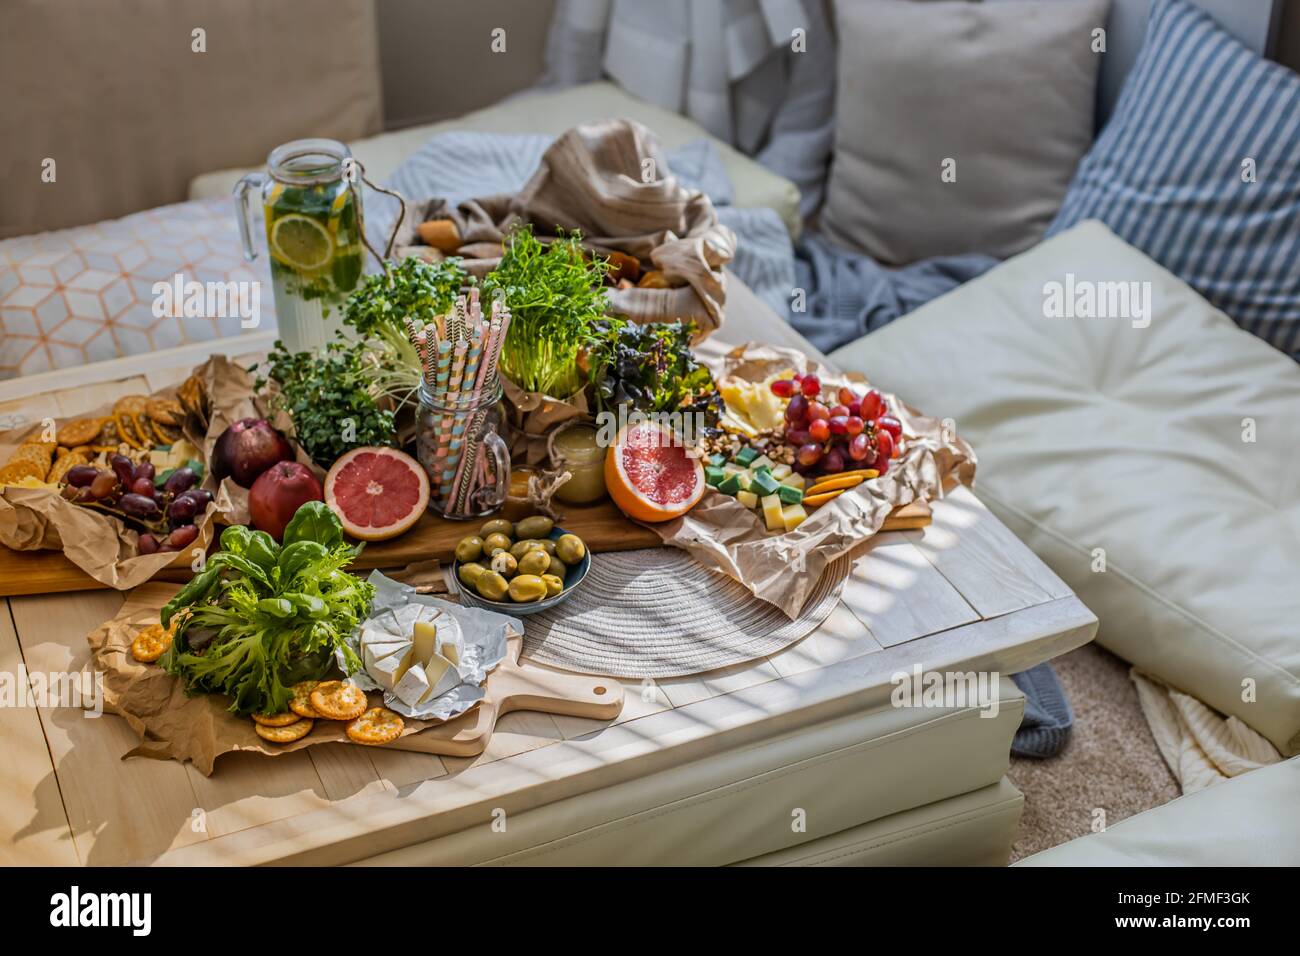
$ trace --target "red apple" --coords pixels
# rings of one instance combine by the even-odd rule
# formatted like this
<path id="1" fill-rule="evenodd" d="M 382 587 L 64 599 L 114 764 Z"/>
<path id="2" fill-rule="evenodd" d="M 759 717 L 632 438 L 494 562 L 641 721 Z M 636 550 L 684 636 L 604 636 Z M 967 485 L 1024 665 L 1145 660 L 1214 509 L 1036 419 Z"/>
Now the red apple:
<path id="1" fill-rule="evenodd" d="M 287 439 L 264 419 L 246 418 L 233 423 L 219 437 L 213 449 L 212 470 L 218 480 L 229 476 L 242 487 L 250 488 L 258 477 L 277 462 L 294 460 L 295 455 Z"/>
<path id="2" fill-rule="evenodd" d="M 323 501 L 323 486 L 306 466 L 296 461 L 283 461 L 272 465 L 257 478 L 249 492 L 249 511 L 253 527 L 268 533 L 278 541 L 282 538 L 284 530 L 300 506 L 309 501 Z"/>

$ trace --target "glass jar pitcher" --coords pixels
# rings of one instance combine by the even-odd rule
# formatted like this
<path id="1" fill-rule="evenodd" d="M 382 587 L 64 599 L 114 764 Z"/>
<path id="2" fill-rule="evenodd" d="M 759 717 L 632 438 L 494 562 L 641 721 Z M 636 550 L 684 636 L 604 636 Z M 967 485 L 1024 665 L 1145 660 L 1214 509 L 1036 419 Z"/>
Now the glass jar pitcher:
<path id="1" fill-rule="evenodd" d="M 504 427 L 504 415 L 501 405 L 502 392 L 499 384 L 476 397 L 473 393 L 433 393 L 423 384 L 419 391 L 420 405 L 417 421 L 417 456 L 430 481 L 430 510 L 450 519 L 472 519 L 490 514 L 502 508 L 510 489 L 511 467 L 509 448 L 499 433 Z"/>
<path id="2" fill-rule="evenodd" d="M 329 139 L 302 139 L 277 146 L 267 157 L 267 171 L 245 175 L 234 188 L 236 215 L 246 260 L 256 259 L 249 214 L 248 194 L 255 189 L 261 201 L 280 339 L 291 352 L 316 349 L 332 340 L 341 329 L 342 307 L 349 294 L 357 287 L 363 271 L 365 250 L 360 192 L 355 186 L 360 170 L 346 145 Z"/>

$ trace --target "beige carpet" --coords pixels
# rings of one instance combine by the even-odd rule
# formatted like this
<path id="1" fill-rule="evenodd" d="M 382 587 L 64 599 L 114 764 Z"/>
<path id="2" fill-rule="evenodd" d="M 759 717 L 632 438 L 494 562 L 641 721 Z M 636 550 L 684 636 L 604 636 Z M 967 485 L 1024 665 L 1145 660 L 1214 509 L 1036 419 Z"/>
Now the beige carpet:
<path id="1" fill-rule="evenodd" d="M 1108 827 L 1125 818 L 1178 797 L 1179 788 L 1156 748 L 1127 671 L 1130 665 L 1093 643 L 1054 660 L 1053 665 L 1076 718 L 1069 742 L 1061 754 L 1048 760 L 1012 759 L 1009 777 L 1025 795 L 1025 805 L 1012 855 L 1013 861 L 1092 832 L 1100 810 Z"/>

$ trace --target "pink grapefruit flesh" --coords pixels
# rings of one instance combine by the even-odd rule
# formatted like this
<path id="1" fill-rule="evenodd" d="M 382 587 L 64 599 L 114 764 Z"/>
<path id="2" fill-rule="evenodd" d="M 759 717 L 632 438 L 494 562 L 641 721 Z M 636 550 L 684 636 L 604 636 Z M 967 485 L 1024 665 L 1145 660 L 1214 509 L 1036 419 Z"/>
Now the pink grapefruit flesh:
<path id="1" fill-rule="evenodd" d="M 377 541 L 396 537 L 412 527 L 427 507 L 430 491 L 426 473 L 414 459 L 399 450 L 383 447 L 360 447 L 347 452 L 334 463 L 327 474 L 324 486 L 325 502 L 339 517 L 347 533 L 360 540 Z"/>
<path id="2" fill-rule="evenodd" d="M 606 485 L 612 499 L 629 517 L 646 522 L 667 521 L 684 514 L 700 500 L 706 488 L 703 467 L 699 460 L 687 454 L 687 450 L 670 430 L 647 422 L 629 424 L 619 434 L 615 444 L 606 457 Z"/>

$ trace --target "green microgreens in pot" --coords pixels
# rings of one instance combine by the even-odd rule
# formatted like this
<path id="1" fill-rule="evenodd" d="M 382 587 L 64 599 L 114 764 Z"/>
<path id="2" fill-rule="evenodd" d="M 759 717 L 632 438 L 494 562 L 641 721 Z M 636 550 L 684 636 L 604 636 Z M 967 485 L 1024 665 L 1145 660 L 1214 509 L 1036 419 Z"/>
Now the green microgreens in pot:
<path id="1" fill-rule="evenodd" d="M 609 303 L 602 283 L 609 269 L 608 260 L 589 254 L 582 246 L 580 234 L 560 231 L 557 237 L 543 244 L 527 225 L 511 232 L 500 264 L 483 281 L 484 297 L 488 302 L 500 295 L 511 312 L 511 320 L 499 361 L 501 372 L 522 389 L 566 399 L 584 386 L 577 363 L 579 352 L 591 342 L 593 323 L 603 315 Z"/>
<path id="2" fill-rule="evenodd" d="M 295 437 L 317 464 L 326 468 L 347 451 L 358 446 L 395 445 L 395 412 L 379 405 L 379 392 L 367 363 L 368 346 L 361 342 L 332 342 L 318 352 L 289 353 L 278 340 L 268 358 L 269 366 L 266 378 L 259 375 L 254 386 L 261 393 L 271 381 L 278 387 L 267 392 L 266 399 L 271 411 L 285 411 L 293 420 Z"/>
<path id="3" fill-rule="evenodd" d="M 419 330 L 450 309 L 464 286 L 475 281 L 465 273 L 460 257 L 449 257 L 437 263 L 426 262 L 416 257 L 409 257 L 398 263 L 391 263 L 385 272 L 368 276 L 344 304 L 344 321 L 369 348 L 363 359 L 376 386 L 378 395 L 391 398 L 398 408 L 415 400 L 422 373 L 418 352 L 410 340 L 407 321 Z"/>

